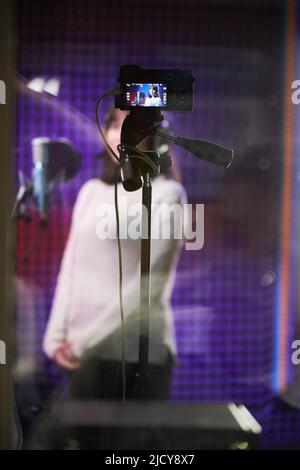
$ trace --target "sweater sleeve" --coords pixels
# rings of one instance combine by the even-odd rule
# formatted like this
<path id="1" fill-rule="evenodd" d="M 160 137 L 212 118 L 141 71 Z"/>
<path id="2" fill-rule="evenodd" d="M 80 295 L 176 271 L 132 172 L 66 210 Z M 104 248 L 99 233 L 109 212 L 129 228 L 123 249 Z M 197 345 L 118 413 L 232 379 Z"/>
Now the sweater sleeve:
<path id="1" fill-rule="evenodd" d="M 72 216 L 71 225 L 61 264 L 59 272 L 50 315 L 43 340 L 43 350 L 48 357 L 53 358 L 55 352 L 58 346 L 66 339 L 67 321 L 71 296 L 72 281 L 74 258 L 76 251 L 78 225 L 80 222 L 80 215 L 84 209 L 85 205 L 92 190 L 92 180 L 83 185 L 79 193 L 74 206 Z"/>
<path id="2" fill-rule="evenodd" d="M 182 240 L 176 239 L 171 227 L 169 237 L 151 240 L 151 308 L 153 312 L 152 318 L 159 316 L 164 303 L 169 302 L 171 293 L 171 289 L 166 288 L 166 285 L 172 285 L 171 281 L 174 275 L 175 263 L 182 245 Z M 152 211 L 152 227 L 157 226 L 160 222 L 163 212 L 158 211 L 161 204 L 168 208 L 174 204 L 182 208 L 186 200 L 186 195 L 185 191 L 181 185 L 172 181 L 164 183 L 163 191 L 159 199 L 159 204 L 155 205 Z M 139 280 L 137 284 L 140 274 L 138 265 L 137 271 L 135 276 L 131 279 L 123 279 L 123 300 L 125 319 L 139 314 L 140 302 L 140 293 Z M 81 357 L 85 351 L 85 347 L 88 338 L 90 344 L 97 345 L 97 341 L 98 331 L 105 329 L 106 325 L 101 315 L 99 315 L 98 324 L 93 323 L 90 328 L 85 331 L 80 340 L 74 347 L 74 352 L 77 357 Z M 107 307 L 106 314 L 106 318 L 114 317 L 116 326 L 120 324 L 120 309 L 118 301 L 118 284 L 116 280 L 116 294 L 114 298 Z M 165 218 L 162 223 L 168 224 Z"/>

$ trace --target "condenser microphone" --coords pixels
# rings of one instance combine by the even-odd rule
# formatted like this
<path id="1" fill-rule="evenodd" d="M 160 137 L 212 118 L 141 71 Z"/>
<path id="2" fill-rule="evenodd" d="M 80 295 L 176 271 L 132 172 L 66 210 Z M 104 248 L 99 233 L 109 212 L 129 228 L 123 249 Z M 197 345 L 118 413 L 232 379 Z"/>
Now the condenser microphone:
<path id="1" fill-rule="evenodd" d="M 72 143 L 67 139 L 63 138 L 53 141 L 47 137 L 37 137 L 32 140 L 32 156 L 33 160 L 32 183 L 33 198 L 36 206 L 39 213 L 41 222 L 46 222 L 49 208 L 51 188 L 54 182 L 63 182 L 72 179 L 77 173 L 80 167 L 80 155 Z"/>
<path id="2" fill-rule="evenodd" d="M 33 197 L 36 206 L 39 213 L 41 222 L 46 222 L 48 213 L 50 192 L 49 187 L 49 172 L 50 150 L 50 139 L 46 137 L 40 137 L 32 139 L 32 157 L 33 161 L 32 180 Z"/>

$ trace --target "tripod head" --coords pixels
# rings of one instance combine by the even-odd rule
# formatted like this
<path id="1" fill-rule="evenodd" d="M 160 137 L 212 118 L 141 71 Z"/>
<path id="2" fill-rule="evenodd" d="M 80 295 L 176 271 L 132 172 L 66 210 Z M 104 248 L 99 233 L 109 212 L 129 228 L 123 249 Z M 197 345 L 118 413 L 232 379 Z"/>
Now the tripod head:
<path id="1" fill-rule="evenodd" d="M 154 167 L 147 162 L 146 158 L 143 159 L 136 156 L 138 152 L 135 148 L 146 136 L 153 135 L 164 118 L 159 109 L 151 108 L 146 109 L 131 109 L 129 114 L 124 120 L 121 131 L 120 157 L 121 169 L 121 176 L 123 184 L 125 190 L 130 191 L 135 191 L 142 187 L 142 178 L 146 173 L 155 174 Z M 157 168 L 156 173 L 159 173 L 160 156 L 157 152 L 151 151 L 141 152 L 150 159 Z"/>
<path id="2" fill-rule="evenodd" d="M 179 136 L 175 137 L 160 130 L 160 124 L 164 119 L 159 108 L 136 108 L 130 110 L 129 114 L 124 120 L 121 131 L 120 160 L 122 168 L 121 173 L 122 182 L 125 190 L 130 191 L 138 190 L 142 185 L 142 176 L 145 171 L 149 170 L 149 165 L 141 162 L 142 158 L 134 158 L 134 154 L 138 152 L 134 147 L 146 137 L 150 135 L 158 135 L 190 152 L 195 156 L 210 163 L 227 168 L 229 167 L 233 159 L 233 151 L 216 143 L 202 140 L 190 139 Z M 144 152 L 142 153 L 152 159 L 159 168 L 161 157 L 155 152 Z M 165 155 L 163 158 L 168 159 L 167 164 L 171 166 L 171 159 Z"/>

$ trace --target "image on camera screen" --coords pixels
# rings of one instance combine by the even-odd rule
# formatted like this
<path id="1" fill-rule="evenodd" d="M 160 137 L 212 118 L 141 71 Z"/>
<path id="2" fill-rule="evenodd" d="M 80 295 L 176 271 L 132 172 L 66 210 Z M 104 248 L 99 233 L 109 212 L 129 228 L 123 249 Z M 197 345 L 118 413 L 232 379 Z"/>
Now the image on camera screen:
<path id="1" fill-rule="evenodd" d="M 127 106 L 132 107 L 138 106 L 143 107 L 167 107 L 167 88 L 165 84 L 143 83 L 136 84 L 134 83 L 126 83 L 126 102 Z"/>

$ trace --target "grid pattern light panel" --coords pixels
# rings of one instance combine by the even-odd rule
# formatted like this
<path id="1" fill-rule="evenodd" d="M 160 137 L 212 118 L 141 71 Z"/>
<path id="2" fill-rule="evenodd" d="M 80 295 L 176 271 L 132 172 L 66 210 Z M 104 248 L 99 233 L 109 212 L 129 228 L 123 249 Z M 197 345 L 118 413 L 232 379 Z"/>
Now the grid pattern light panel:
<path id="1" fill-rule="evenodd" d="M 226 170 L 212 166 L 176 149 L 176 155 L 190 203 L 205 203 L 205 247 L 199 252 L 182 252 L 173 300 L 179 351 L 179 364 L 174 373 L 172 399 L 194 401 L 219 401 L 236 400 L 255 405 L 263 404 L 268 398 L 268 389 L 271 379 L 274 317 L 275 203 L 279 166 L 279 155 L 273 135 L 279 135 L 279 57 L 273 52 L 279 50 L 280 32 L 279 11 L 267 7 L 255 8 L 196 1 L 131 2 L 67 0 L 63 2 L 18 0 L 18 71 L 28 79 L 39 76 L 60 78 L 61 89 L 57 105 L 21 94 L 17 103 L 18 141 L 17 166 L 29 174 L 31 170 L 30 139 L 38 135 L 70 138 L 84 155 L 81 172 L 72 182 L 58 188 L 54 196 L 49 225 L 38 245 L 18 267 L 18 281 L 28 294 L 20 298 L 17 311 L 20 334 L 28 346 L 25 353 L 35 356 L 35 372 L 39 378 L 55 384 L 58 378 L 57 369 L 45 359 L 41 351 L 41 340 L 49 313 L 59 264 L 67 234 L 71 211 L 78 190 L 85 181 L 99 173 L 99 166 L 94 156 L 102 147 L 94 132 L 94 111 L 96 99 L 101 93 L 115 85 L 118 69 L 123 63 L 136 63 L 142 66 L 168 68 L 191 68 L 197 78 L 195 93 L 195 113 L 172 115 L 174 129 L 177 134 L 217 141 L 235 149 L 236 158 L 231 169 Z M 19 222 L 18 235 L 18 257 L 22 257 L 37 235 L 37 227 L 34 221 L 30 223 Z"/>

